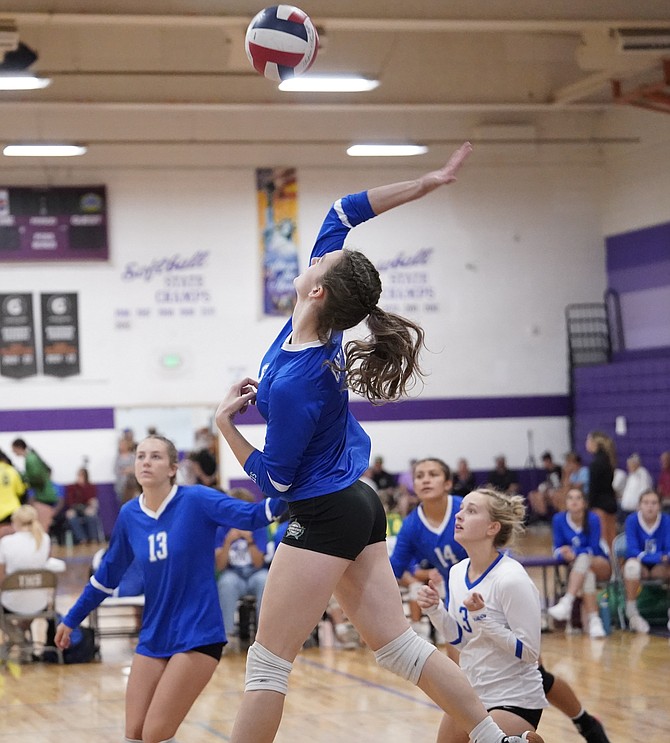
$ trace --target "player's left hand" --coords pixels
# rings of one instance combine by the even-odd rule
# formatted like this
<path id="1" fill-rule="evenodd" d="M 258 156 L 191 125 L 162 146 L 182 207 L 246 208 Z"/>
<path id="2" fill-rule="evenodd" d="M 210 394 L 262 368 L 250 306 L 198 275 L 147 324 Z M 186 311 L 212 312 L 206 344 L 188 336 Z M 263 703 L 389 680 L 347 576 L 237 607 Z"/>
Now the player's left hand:
<path id="1" fill-rule="evenodd" d="M 218 425 L 229 423 L 237 413 L 244 413 L 250 404 L 255 404 L 258 384 L 257 381 L 247 377 L 232 386 L 226 396 L 218 407 L 215 418 Z"/>

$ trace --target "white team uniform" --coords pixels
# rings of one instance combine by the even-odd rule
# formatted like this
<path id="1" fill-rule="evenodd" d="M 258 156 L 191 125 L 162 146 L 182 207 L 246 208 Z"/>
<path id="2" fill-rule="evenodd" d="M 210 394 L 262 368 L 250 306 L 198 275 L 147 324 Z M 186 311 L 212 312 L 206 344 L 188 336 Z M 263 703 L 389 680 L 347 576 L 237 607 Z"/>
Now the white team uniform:
<path id="1" fill-rule="evenodd" d="M 429 613 L 432 622 L 451 644 L 460 650 L 460 665 L 487 710 L 496 706 L 514 706 L 529 709 L 540 709 L 548 706 L 542 685 L 542 678 L 538 669 L 541 633 L 541 609 L 539 592 L 522 566 L 508 555 L 500 554 L 484 574 L 472 583 L 468 580 L 469 559 L 465 559 L 451 568 L 449 579 L 449 612 L 441 604 Z M 483 610 L 470 613 L 463 603 L 472 591 L 481 594 L 485 603 Z"/>

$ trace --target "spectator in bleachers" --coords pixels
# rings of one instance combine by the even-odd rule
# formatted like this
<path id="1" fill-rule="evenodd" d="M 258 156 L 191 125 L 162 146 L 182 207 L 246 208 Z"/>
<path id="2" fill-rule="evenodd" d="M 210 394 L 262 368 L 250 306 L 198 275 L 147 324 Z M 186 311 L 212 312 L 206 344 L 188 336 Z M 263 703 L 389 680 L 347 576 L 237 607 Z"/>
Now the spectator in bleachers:
<path id="1" fill-rule="evenodd" d="M 119 440 L 117 453 L 114 464 L 114 475 L 115 479 L 114 488 L 119 504 L 122 505 L 135 497 L 139 494 L 140 489 L 134 474 L 135 456 L 135 443 L 125 435 Z"/>
<path id="2" fill-rule="evenodd" d="M 659 496 L 654 490 L 648 490 L 640 496 L 638 510 L 628 516 L 625 523 L 626 545 L 626 560 L 623 571 L 626 601 L 625 609 L 631 630 L 640 633 L 649 633 L 649 623 L 640 615 L 637 603 L 642 579 L 656 578 L 666 580 L 670 580 L 670 515 L 661 513 L 661 504 Z"/>
<path id="3" fill-rule="evenodd" d="M 568 492 L 566 500 L 566 511 L 555 514 L 552 521 L 554 554 L 569 566 L 570 570 L 566 594 L 547 611 L 554 620 L 566 622 L 570 619 L 575 598 L 581 594 L 583 607 L 586 618 L 586 627 L 590 636 L 595 638 L 605 637 L 605 632 L 602 621 L 599 615 L 596 594 L 596 582 L 610 579 L 611 569 L 608 553 L 601 542 L 600 520 L 589 509 L 586 497 L 579 489 L 573 488 Z"/>
<path id="4" fill-rule="evenodd" d="M 598 517 L 600 521 L 601 532 L 609 550 L 611 551 L 613 541 L 616 535 L 616 517 L 618 505 L 613 484 L 615 470 L 617 466 L 616 448 L 612 439 L 601 431 L 594 431 L 589 433 L 586 439 L 586 450 L 593 456 L 589 468 L 589 506 Z"/>
<path id="5" fill-rule="evenodd" d="M 266 564 L 267 542 L 267 528 L 263 527 L 253 531 L 249 531 L 221 526 L 217 530 L 216 537 L 215 564 L 218 575 L 217 580 L 218 595 L 223 617 L 225 630 L 229 644 L 228 651 L 239 650 L 239 630 L 235 622 L 235 615 L 238 603 L 244 596 L 251 595 L 255 598 L 257 617 L 260 612 L 261 601 L 268 573 Z M 232 488 L 229 493 L 231 496 L 247 502 L 255 502 L 253 494 L 245 488 Z"/>
<path id="6" fill-rule="evenodd" d="M 417 460 L 413 458 L 409 462 L 408 468 L 397 475 L 396 482 L 396 510 L 402 519 L 418 505 L 418 499 L 414 490 L 414 467 Z"/>
<path id="7" fill-rule="evenodd" d="M 541 458 L 543 467 L 545 471 L 545 479 L 537 488 L 529 493 L 528 498 L 532 510 L 530 516 L 530 521 L 540 521 L 549 519 L 554 509 L 554 504 L 555 494 L 560 490 L 563 477 L 561 467 L 554 462 L 551 452 L 547 451 L 543 453 Z"/>
<path id="8" fill-rule="evenodd" d="M 476 479 L 474 473 L 470 470 L 468 461 L 464 458 L 458 458 L 457 465 L 453 475 L 452 494 L 463 497 L 476 488 Z"/>
<path id="9" fill-rule="evenodd" d="M 379 496 L 386 510 L 395 510 L 397 506 L 396 499 L 396 480 L 395 476 L 384 469 L 383 459 L 380 455 L 374 458 L 372 466 L 370 469 L 370 476 L 374 482 Z"/>
<path id="10" fill-rule="evenodd" d="M 11 516 L 21 505 L 21 501 L 25 494 L 26 488 L 25 483 L 7 455 L 0 449 L 0 537 L 13 532 L 13 528 L 11 525 Z"/>
<path id="11" fill-rule="evenodd" d="M 51 469 L 41 458 L 34 449 L 30 448 L 22 438 L 16 438 L 12 444 L 12 450 L 16 456 L 23 458 L 24 462 L 23 478 L 31 492 L 31 503 L 37 511 L 39 519 L 44 531 L 48 533 L 53 517 L 55 507 L 58 502 L 58 493 L 51 479 Z"/>
<path id="12" fill-rule="evenodd" d="M 100 523 L 98 513 L 97 487 L 90 482 L 88 470 L 84 468 L 80 468 L 77 473 L 77 478 L 75 483 L 66 486 L 64 496 L 58 509 L 63 511 L 68 527 L 72 533 L 74 543 L 78 544 L 86 542 L 90 544 L 100 542 Z"/>
<path id="13" fill-rule="evenodd" d="M 196 478 L 196 482 L 211 487 L 218 488 L 218 463 L 217 440 L 213 433 L 206 426 L 196 431 L 196 436 L 192 459 L 194 466 Z"/>
<path id="14" fill-rule="evenodd" d="M 620 521 L 624 522 L 628 516 L 638 510 L 641 495 L 649 490 L 653 488 L 653 481 L 649 472 L 642 464 L 639 454 L 633 453 L 627 459 L 627 468 L 628 472 L 620 503 Z"/>
<path id="15" fill-rule="evenodd" d="M 670 511 L 670 451 L 665 451 L 660 456 L 660 471 L 657 482 L 657 491 L 661 500 L 663 510 Z"/>
<path id="16" fill-rule="evenodd" d="M 517 473 L 509 469 L 507 465 L 505 456 L 501 454 L 495 458 L 495 468 L 488 474 L 487 482 L 490 486 L 499 491 L 513 495 L 519 493 L 519 479 Z"/>

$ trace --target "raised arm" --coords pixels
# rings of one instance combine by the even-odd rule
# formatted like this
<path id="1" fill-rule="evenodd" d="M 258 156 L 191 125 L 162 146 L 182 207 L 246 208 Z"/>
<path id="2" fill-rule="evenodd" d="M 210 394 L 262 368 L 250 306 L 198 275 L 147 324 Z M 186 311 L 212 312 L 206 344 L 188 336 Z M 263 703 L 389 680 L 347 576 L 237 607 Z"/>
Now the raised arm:
<path id="1" fill-rule="evenodd" d="M 468 142 L 464 142 L 451 156 L 447 162 L 442 168 L 427 173 L 415 179 L 372 188 L 367 193 L 370 205 L 375 213 L 377 215 L 396 207 L 420 198 L 441 186 L 450 184 L 456 180 L 458 172 L 472 151 L 472 145 Z"/>

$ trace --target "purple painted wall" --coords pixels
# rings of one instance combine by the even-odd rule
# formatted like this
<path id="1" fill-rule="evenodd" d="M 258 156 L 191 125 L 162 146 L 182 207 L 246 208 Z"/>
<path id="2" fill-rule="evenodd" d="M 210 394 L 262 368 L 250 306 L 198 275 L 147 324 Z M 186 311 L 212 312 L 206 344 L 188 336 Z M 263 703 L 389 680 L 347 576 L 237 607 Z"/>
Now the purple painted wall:
<path id="1" fill-rule="evenodd" d="M 659 469 L 659 457 L 662 451 L 670 450 L 670 351 L 655 353 L 648 358 L 623 358 L 610 364 L 576 368 L 574 375 L 574 423 L 576 449 L 589 461 L 583 446 L 586 436 L 590 430 L 601 430 L 613 437 L 617 447 L 619 466 L 625 469 L 625 460 L 633 451 L 640 454 L 644 464 L 656 480 Z M 614 429 L 617 416 L 626 417 L 627 431 L 625 435 L 618 435 Z"/>

